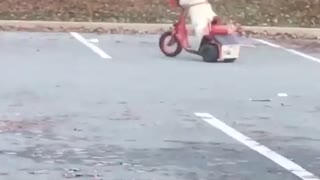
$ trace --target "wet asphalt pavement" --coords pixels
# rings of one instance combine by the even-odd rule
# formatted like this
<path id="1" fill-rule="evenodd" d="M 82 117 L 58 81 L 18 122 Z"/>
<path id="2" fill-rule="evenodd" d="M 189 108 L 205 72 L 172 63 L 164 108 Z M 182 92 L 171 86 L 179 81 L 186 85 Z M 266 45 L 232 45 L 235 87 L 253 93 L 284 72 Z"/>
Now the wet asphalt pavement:
<path id="1" fill-rule="evenodd" d="M 205 112 L 213 115 L 235 129 L 298 164 L 315 175 L 320 177 L 320 128 L 318 123 L 320 116 L 320 64 L 306 59 L 286 51 L 247 40 L 242 42 L 249 44 L 255 43 L 256 47 L 242 47 L 241 56 L 235 63 L 224 63 L 211 64 L 202 62 L 199 57 L 184 53 L 175 58 L 164 57 L 158 48 L 158 36 L 134 35 L 111 35 L 81 34 L 88 40 L 95 38 L 100 41 L 94 44 L 113 58 L 105 60 L 67 33 L 29 33 L 1 32 L 0 83 L 0 143 L 0 180 L 52 180 L 73 178 L 83 180 L 125 180 L 129 179 L 150 180 L 235 180 L 299 180 L 292 173 L 228 136 L 193 114 L 197 112 Z M 279 97 L 277 93 L 286 93 L 288 97 Z M 313 52 L 314 57 L 320 57 L 318 53 Z M 250 99 L 263 100 L 269 101 L 250 101 Z"/>

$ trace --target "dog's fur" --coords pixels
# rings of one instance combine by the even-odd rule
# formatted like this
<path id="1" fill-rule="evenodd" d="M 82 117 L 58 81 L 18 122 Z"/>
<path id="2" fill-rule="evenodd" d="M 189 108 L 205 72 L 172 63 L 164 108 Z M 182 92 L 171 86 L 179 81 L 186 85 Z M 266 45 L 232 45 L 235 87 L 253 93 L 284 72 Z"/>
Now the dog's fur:
<path id="1" fill-rule="evenodd" d="M 216 14 L 213 10 L 210 3 L 209 4 L 207 0 L 180 0 L 179 3 L 182 7 L 187 8 L 188 8 L 188 13 L 190 17 L 193 29 L 195 31 L 196 39 L 196 48 L 198 49 L 200 45 L 203 36 L 207 34 L 209 30 L 208 27 L 210 27 L 209 25 L 212 21 L 217 15 Z"/>

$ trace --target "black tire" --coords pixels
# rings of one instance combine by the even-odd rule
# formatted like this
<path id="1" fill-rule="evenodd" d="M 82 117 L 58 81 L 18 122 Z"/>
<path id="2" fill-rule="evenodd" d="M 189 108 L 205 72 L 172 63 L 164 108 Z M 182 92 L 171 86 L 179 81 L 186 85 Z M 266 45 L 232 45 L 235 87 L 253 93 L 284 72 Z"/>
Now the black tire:
<path id="1" fill-rule="evenodd" d="M 225 59 L 224 62 L 228 63 L 232 63 L 237 60 L 236 59 L 236 58 L 231 58 L 233 59 Z"/>
<path id="2" fill-rule="evenodd" d="M 201 56 L 202 56 L 203 61 L 208 62 L 217 62 L 219 58 L 219 50 L 217 45 L 213 44 L 206 43 L 201 46 L 199 51 Z"/>
<path id="3" fill-rule="evenodd" d="M 160 38 L 159 41 L 159 45 L 160 49 L 162 52 L 164 54 L 169 57 L 174 57 L 181 53 L 182 49 L 182 47 L 178 40 L 175 36 L 172 36 L 172 34 L 169 30 L 168 32 L 163 33 Z M 167 52 L 165 49 L 165 40 L 168 38 L 170 38 L 173 37 L 175 42 L 176 45 L 177 43 L 177 48 L 172 52 Z"/>

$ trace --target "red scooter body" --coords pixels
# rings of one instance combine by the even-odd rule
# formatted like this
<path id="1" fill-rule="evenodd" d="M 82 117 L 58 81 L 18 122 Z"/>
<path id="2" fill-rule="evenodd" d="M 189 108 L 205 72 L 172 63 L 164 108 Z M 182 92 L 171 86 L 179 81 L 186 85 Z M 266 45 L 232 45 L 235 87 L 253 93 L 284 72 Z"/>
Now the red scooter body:
<path id="1" fill-rule="evenodd" d="M 183 49 L 190 53 L 196 54 L 202 56 L 204 61 L 209 62 L 215 62 L 220 60 L 225 61 L 233 62 L 238 57 L 240 46 L 237 42 L 233 34 L 234 32 L 227 26 L 221 24 L 220 19 L 216 18 L 208 27 L 209 31 L 208 35 L 204 36 L 202 40 L 201 44 L 198 50 L 192 49 L 190 47 L 188 36 L 188 32 L 185 19 L 186 13 L 181 6 L 182 11 L 177 22 L 173 24 L 171 31 L 168 31 L 162 34 L 160 38 L 159 45 L 162 52 L 167 56 L 172 57 L 176 56 L 181 53 L 182 49 Z M 167 52 L 165 48 L 166 45 L 171 46 L 176 43 L 178 47 L 177 47 L 174 52 Z M 171 38 L 167 44 L 164 42 L 166 38 Z M 172 0 L 170 1 L 176 1 Z"/>

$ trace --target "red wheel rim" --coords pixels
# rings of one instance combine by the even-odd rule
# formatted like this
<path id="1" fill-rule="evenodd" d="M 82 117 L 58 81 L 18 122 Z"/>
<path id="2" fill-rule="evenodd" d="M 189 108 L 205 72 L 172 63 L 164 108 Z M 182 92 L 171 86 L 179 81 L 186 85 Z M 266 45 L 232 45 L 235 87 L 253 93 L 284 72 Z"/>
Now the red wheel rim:
<path id="1" fill-rule="evenodd" d="M 170 54 L 175 52 L 178 47 L 178 43 L 176 42 L 175 38 L 174 38 L 171 36 L 167 36 L 164 40 L 162 46 L 162 48 L 166 53 Z M 169 45 L 169 42 L 172 40 L 173 41 L 172 45 Z"/>

